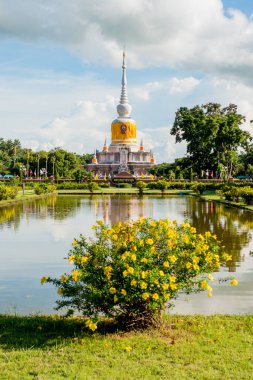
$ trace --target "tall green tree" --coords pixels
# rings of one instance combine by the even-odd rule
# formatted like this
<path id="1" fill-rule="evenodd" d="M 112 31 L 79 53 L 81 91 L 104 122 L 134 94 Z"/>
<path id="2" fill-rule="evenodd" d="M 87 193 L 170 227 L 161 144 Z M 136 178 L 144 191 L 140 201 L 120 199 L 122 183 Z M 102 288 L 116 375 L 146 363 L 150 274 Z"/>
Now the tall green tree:
<path id="1" fill-rule="evenodd" d="M 198 105 L 192 108 L 182 107 L 177 110 L 174 123 L 170 133 L 176 137 L 176 142 L 186 141 L 187 145 L 187 153 L 196 171 L 199 173 L 201 169 L 212 169 L 217 170 L 217 168 L 222 166 L 226 170 L 228 175 L 231 175 L 238 158 L 238 148 L 247 148 L 251 137 L 249 133 L 239 128 L 245 121 L 245 117 L 237 112 L 237 106 L 233 104 L 223 108 L 217 103 L 209 103 L 201 106 Z"/>

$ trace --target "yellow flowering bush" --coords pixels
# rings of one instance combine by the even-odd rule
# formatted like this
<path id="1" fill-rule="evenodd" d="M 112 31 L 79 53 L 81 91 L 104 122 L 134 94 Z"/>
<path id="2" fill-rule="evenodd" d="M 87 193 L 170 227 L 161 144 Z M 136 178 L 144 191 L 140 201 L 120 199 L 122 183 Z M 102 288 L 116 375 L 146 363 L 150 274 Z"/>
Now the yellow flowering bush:
<path id="1" fill-rule="evenodd" d="M 58 279 L 44 277 L 42 282 L 50 282 L 57 286 L 60 298 L 57 302 L 57 309 L 67 308 L 70 313 L 77 311 L 90 318 L 88 324 L 95 330 L 94 321 L 101 315 L 115 318 L 125 324 L 145 326 L 158 323 L 165 306 L 171 307 L 180 292 L 192 293 L 191 292 L 207 291 L 209 296 L 212 297 L 212 289 L 209 282 L 213 280 L 211 273 L 218 270 L 219 266 L 229 260 L 230 256 L 224 253 L 222 248 L 216 238 L 209 231 L 202 235 L 197 233 L 195 229 L 188 223 L 179 224 L 175 221 L 146 219 L 142 218 L 135 222 L 119 223 L 110 227 L 100 221 L 93 227 L 96 235 L 94 239 L 87 239 L 82 235 L 73 242 L 68 259 L 73 268 L 72 273 L 63 275 Z M 232 280 L 231 285 L 237 285 L 237 280 Z"/>

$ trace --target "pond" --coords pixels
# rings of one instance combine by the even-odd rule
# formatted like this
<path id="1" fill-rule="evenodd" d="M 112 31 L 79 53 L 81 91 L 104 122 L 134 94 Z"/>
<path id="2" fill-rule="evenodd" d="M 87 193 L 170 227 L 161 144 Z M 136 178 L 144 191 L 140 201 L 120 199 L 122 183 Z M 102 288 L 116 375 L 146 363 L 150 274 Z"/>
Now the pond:
<path id="1" fill-rule="evenodd" d="M 226 247 L 226 251 L 232 255 L 233 259 L 229 266 L 221 269 L 219 273 L 215 273 L 216 280 L 233 274 L 238 280 L 240 285 L 233 287 L 226 283 L 213 283 L 213 298 L 208 298 L 206 293 L 188 296 L 182 295 L 175 303 L 174 313 L 201 313 L 205 314 L 218 313 L 253 313 L 253 244 L 252 240 L 253 222 L 253 213 L 212 202 L 206 202 L 190 196 L 145 196 L 141 198 L 130 196 L 111 195 L 105 196 L 72 196 L 54 196 L 34 201 L 29 201 L 0 209 L 0 313 L 16 313 L 20 314 L 43 313 L 55 313 L 54 308 L 57 297 L 56 289 L 48 284 L 41 287 L 40 278 L 45 275 L 58 276 L 64 272 L 69 272 L 71 267 L 66 258 L 74 237 L 78 237 L 81 233 L 87 236 L 92 236 L 91 226 L 98 220 L 103 219 L 107 224 L 141 217 L 166 218 L 183 222 L 186 218 L 194 225 L 199 233 L 209 230 L 217 235 Z"/>

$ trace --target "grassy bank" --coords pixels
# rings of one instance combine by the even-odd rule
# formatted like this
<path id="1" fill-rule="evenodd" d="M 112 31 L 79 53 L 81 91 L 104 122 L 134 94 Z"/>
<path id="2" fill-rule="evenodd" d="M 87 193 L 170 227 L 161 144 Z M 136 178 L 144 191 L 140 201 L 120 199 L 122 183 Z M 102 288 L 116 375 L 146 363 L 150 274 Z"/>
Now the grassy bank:
<path id="1" fill-rule="evenodd" d="M 234 379 L 247 380 L 252 379 L 253 367 L 252 339 L 253 335 L 253 316 L 170 316 L 165 319 L 164 326 L 159 329 L 153 329 L 143 332 L 113 332 L 102 326 L 99 331 L 93 335 L 87 331 L 81 319 L 59 319 L 52 317 L 22 317 L 1 315 L 0 320 L 0 367 L 1 379 L 82 379 L 99 380 L 106 379 L 110 380 L 147 379 L 169 379 L 173 380 L 204 379 Z"/>
<path id="2" fill-rule="evenodd" d="M 205 191 L 201 196 L 200 195 L 201 199 L 208 201 L 214 201 L 225 204 L 231 207 L 234 207 L 243 209 L 251 211 L 253 211 L 253 205 L 246 205 L 245 203 L 239 202 L 227 201 L 221 198 L 220 195 L 219 195 L 212 191 Z"/>
<path id="3" fill-rule="evenodd" d="M 45 197 L 54 194 L 52 193 L 48 194 L 36 195 L 34 192 L 34 190 L 25 190 L 25 192 L 23 195 L 23 191 L 19 191 L 16 197 L 17 198 L 12 199 L 2 200 L 0 202 L 0 207 L 4 207 L 7 206 L 20 202 L 28 200 L 35 199 L 45 198 Z"/>

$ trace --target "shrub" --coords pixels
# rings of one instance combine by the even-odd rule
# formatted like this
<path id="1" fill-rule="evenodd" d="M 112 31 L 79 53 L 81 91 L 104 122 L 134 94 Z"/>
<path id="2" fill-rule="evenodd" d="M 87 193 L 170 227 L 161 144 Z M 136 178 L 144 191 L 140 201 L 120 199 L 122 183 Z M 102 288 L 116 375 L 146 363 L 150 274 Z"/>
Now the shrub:
<path id="1" fill-rule="evenodd" d="M 88 183 L 80 183 L 72 182 L 66 181 L 68 182 L 64 182 L 57 184 L 57 189 L 60 190 L 72 190 L 77 189 L 75 190 L 84 189 L 88 189 Z"/>
<path id="2" fill-rule="evenodd" d="M 99 186 L 101 188 L 110 188 L 110 182 L 106 182 L 108 183 L 100 183 Z"/>
<path id="3" fill-rule="evenodd" d="M 141 195 L 143 195 L 144 190 L 147 186 L 147 184 L 145 182 L 141 181 L 137 181 L 136 183 L 136 187 L 138 188 L 140 196 Z"/>
<path id="4" fill-rule="evenodd" d="M 132 188 L 132 183 L 122 182 L 123 183 L 118 183 L 115 185 L 119 188 Z"/>
<path id="5" fill-rule="evenodd" d="M 18 193 L 19 189 L 17 186 L 11 186 L 13 187 L 8 187 L 8 197 L 12 199 L 15 199 Z"/>
<path id="6" fill-rule="evenodd" d="M 14 186 L 7 186 L 3 184 L 0 184 L 0 200 L 7 200 L 9 198 L 13 199 L 17 196 L 18 192 L 18 187 Z"/>
<path id="7" fill-rule="evenodd" d="M 206 184 L 204 183 L 198 182 L 200 183 L 195 183 L 191 185 L 191 189 L 195 192 L 199 194 L 203 194 L 206 189 Z"/>
<path id="8" fill-rule="evenodd" d="M 95 192 L 93 191 L 99 189 L 99 187 L 97 183 L 95 182 L 88 182 L 87 186 L 89 191 L 92 193 Z"/>
<path id="9" fill-rule="evenodd" d="M 57 309 L 67 308 L 69 315 L 76 311 L 93 319 L 93 329 L 97 328 L 94 321 L 101 315 L 115 318 L 125 326 L 144 327 L 151 324 L 158 324 L 166 304 L 170 308 L 180 292 L 184 291 L 188 293 L 206 290 L 211 298 L 212 289 L 208 282 L 213 277 L 205 275 L 218 269 L 221 263 L 232 258 L 221 251 L 220 245 L 215 236 L 208 232 L 203 235 L 197 234 L 195 229 L 186 222 L 180 225 L 167 219 L 158 221 L 143 218 L 135 222 L 119 223 L 110 227 L 99 221 L 94 227 L 97 236 L 93 239 L 86 239 L 83 235 L 73 241 L 68 257 L 69 262 L 73 264 L 72 273 L 63 275 L 59 278 L 42 277 L 41 282 L 53 283 L 58 289 L 58 294 L 62 297 L 57 302 Z"/>
<path id="10" fill-rule="evenodd" d="M 168 187 L 168 182 L 165 180 L 159 180 L 157 183 L 157 189 L 161 190 L 162 194 Z"/>
<path id="11" fill-rule="evenodd" d="M 36 195 L 40 195 L 50 193 L 56 190 L 56 186 L 51 184 L 43 183 L 39 183 L 41 184 L 37 184 L 34 188 L 35 193 Z"/>

